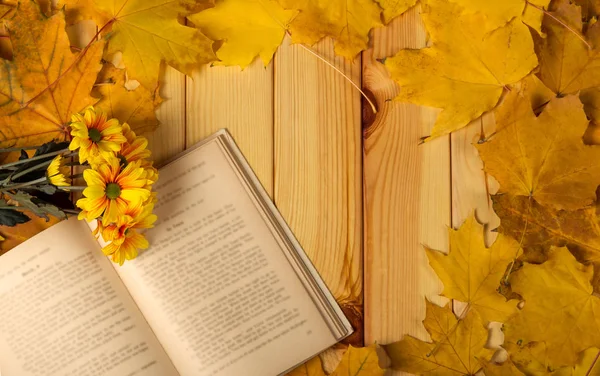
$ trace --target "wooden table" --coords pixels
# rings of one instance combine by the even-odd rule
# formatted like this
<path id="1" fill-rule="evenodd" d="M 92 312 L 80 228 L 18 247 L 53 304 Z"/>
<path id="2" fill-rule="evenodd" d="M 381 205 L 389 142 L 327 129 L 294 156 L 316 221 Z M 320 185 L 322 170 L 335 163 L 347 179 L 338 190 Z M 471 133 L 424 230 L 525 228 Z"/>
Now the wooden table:
<path id="1" fill-rule="evenodd" d="M 429 134 L 438 110 L 390 101 L 399 90 L 379 60 L 404 48 L 425 47 L 426 35 L 417 10 L 413 9 L 386 27 L 373 31 L 373 46 L 352 62 L 334 56 L 332 40 L 323 40 L 313 48 L 363 88 L 377 103 L 378 113 L 374 114 L 356 89 L 338 73 L 304 49 L 285 40 L 270 65 L 265 68 L 259 60 L 242 72 L 238 67 L 206 67 L 189 79 L 169 67 L 161 94 L 166 99 L 157 114 L 163 125 L 150 138 L 154 156 L 159 161 L 179 152 L 220 128 L 228 128 L 327 284 L 359 331 L 351 340 L 353 344 L 398 341 L 406 334 L 428 339 L 421 323 L 425 313 L 425 297 L 440 302 L 441 285 L 427 262 L 423 245 L 447 251 L 447 227 L 459 225 L 475 209 L 480 222 L 493 222 L 482 165 L 471 141 L 494 120 L 487 118 L 451 135 L 420 145 L 420 138 Z"/>

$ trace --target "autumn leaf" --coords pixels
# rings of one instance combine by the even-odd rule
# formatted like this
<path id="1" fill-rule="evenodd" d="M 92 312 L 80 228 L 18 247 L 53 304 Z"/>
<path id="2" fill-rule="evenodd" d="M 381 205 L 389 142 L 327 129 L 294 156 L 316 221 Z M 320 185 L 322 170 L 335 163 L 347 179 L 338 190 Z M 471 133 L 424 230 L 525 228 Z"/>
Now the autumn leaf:
<path id="1" fill-rule="evenodd" d="M 60 11 L 47 18 L 33 1 L 22 1 L 13 19 L 7 20 L 14 49 L 14 61 L 5 61 L 0 67 L 0 140 L 1 146 L 30 145 L 38 145 L 50 140 L 64 138 L 68 131 L 67 125 L 70 120 L 71 115 L 96 102 L 90 93 L 99 70 L 102 50 L 104 46 L 104 42 L 94 42 L 83 52 L 78 55 L 72 53 L 65 30 L 64 14 Z"/>
<path id="2" fill-rule="evenodd" d="M 539 204 L 522 196 L 496 195 L 492 197 L 494 204 L 494 210 L 501 219 L 501 224 L 498 231 L 516 239 L 520 239 L 525 253 L 525 261 L 540 263 L 546 260 L 548 251 L 551 246 L 567 246 L 576 256 L 580 262 L 600 262 L 600 225 L 599 208 L 595 206 L 574 211 L 557 211 Z"/>
<path id="3" fill-rule="evenodd" d="M 401 15 L 416 4 L 417 0 L 376 0 L 379 4 L 383 11 L 383 17 L 386 24 L 396 17 Z"/>
<path id="4" fill-rule="evenodd" d="M 387 353 L 391 359 L 393 368 L 398 370 L 421 375 L 451 376 L 466 375 L 473 375 L 481 368 L 480 361 L 488 361 L 493 354 L 493 350 L 485 349 L 488 333 L 476 311 L 470 309 L 465 318 L 459 321 L 454 314 L 449 306 L 443 308 L 426 301 L 426 316 L 423 322 L 425 327 L 431 336 L 433 342 L 425 342 L 411 336 L 406 335 L 401 341 L 384 346 Z"/>
<path id="5" fill-rule="evenodd" d="M 597 357 L 599 353 L 597 348 L 589 348 L 579 354 L 577 363 L 573 366 L 567 366 L 558 368 L 554 368 L 550 365 L 549 360 L 547 346 L 542 342 L 532 342 L 525 344 L 517 344 L 508 342 L 502 345 L 509 353 L 509 359 L 502 365 L 504 369 L 509 370 L 514 373 L 507 373 L 507 375 L 562 376 L 585 376 L 598 375 L 599 368 L 598 367 Z M 488 374 L 488 368 L 493 369 L 492 367 L 484 367 L 487 376 L 494 376 L 494 374 Z"/>
<path id="6" fill-rule="evenodd" d="M 214 40 L 223 40 L 223 44 L 216 53 L 219 60 L 216 64 L 233 65 L 238 65 L 244 68 L 250 64 L 256 56 L 260 56 L 265 66 L 269 64 L 275 52 L 281 43 L 289 23 L 294 18 L 298 12 L 293 10 L 284 10 L 277 2 L 264 0 L 225 0 L 217 3 L 215 7 L 188 17 L 205 35 Z"/>
<path id="7" fill-rule="evenodd" d="M 122 123 L 128 123 L 132 129 L 137 133 L 149 132 L 155 129 L 159 123 L 156 117 L 155 111 L 162 101 L 157 88 L 153 91 L 151 91 L 142 86 L 138 86 L 135 90 L 129 90 L 125 87 L 126 79 L 126 71 L 123 69 L 119 69 L 110 63 L 106 63 L 98 76 L 98 80 L 95 88 L 92 94 L 97 97 L 101 98 L 95 106 L 105 111 L 109 118 L 116 118 Z"/>
<path id="8" fill-rule="evenodd" d="M 600 0 L 574 0 L 575 3 L 581 7 L 582 15 L 583 19 L 587 20 L 597 16 L 600 14 Z"/>
<path id="9" fill-rule="evenodd" d="M 482 363 L 483 371 L 485 376 L 525 376 L 525 373 L 521 372 L 514 364 L 510 359 L 509 359 L 501 364 L 497 364 L 492 362 Z"/>
<path id="10" fill-rule="evenodd" d="M 48 222 L 43 218 L 37 216 L 30 212 L 25 211 L 25 214 L 32 219 L 27 223 L 18 225 L 15 227 L 0 226 L 0 235 L 6 239 L 0 242 L 0 255 L 5 253 L 15 247 L 37 234 L 59 222 L 59 219 L 51 216 L 49 222 Z"/>
<path id="11" fill-rule="evenodd" d="M 471 0 L 450 0 L 460 5 L 465 8 L 465 13 L 480 13 L 486 16 L 486 20 L 487 30 L 493 30 L 504 25 L 514 18 L 519 18 L 524 22 L 539 32 L 541 32 L 541 26 L 543 15 L 543 11 L 534 7 L 545 9 L 551 0 L 505 0 L 501 1 Z"/>
<path id="12" fill-rule="evenodd" d="M 367 49 L 369 37 L 368 36 L 371 29 L 382 25 L 380 16 L 381 10 L 378 5 L 371 0 L 276 0 L 286 9 L 300 11 L 291 23 L 290 28 L 293 43 L 303 43 L 311 46 L 325 37 L 332 37 L 335 41 L 335 52 L 340 55 L 352 60 L 361 51 Z"/>
<path id="13" fill-rule="evenodd" d="M 105 31 L 110 31 L 109 35 L 107 53 L 110 56 L 120 51 L 123 55 L 123 61 L 129 72 L 132 79 L 136 79 L 149 90 L 154 90 L 157 84 L 160 66 L 162 61 L 182 72 L 189 75 L 202 64 L 216 60 L 212 47 L 213 42 L 198 30 L 179 23 L 177 17 L 181 15 L 186 15 L 197 6 L 196 1 L 192 0 L 175 1 L 171 0 L 118 0 L 114 1 L 94 0 L 95 9 L 104 17 L 97 17 L 97 21 Z"/>
<path id="14" fill-rule="evenodd" d="M 373 345 L 361 348 L 356 348 L 350 345 L 348 349 L 345 353 L 335 371 L 330 376 L 383 376 L 385 370 L 379 367 L 379 359 L 376 350 L 377 346 Z"/>
<path id="15" fill-rule="evenodd" d="M 484 163 L 484 169 L 500 183 L 500 193 L 531 197 L 541 204 L 557 209 L 576 210 L 592 203 L 596 197 L 595 191 L 600 183 L 600 148 L 583 144 L 582 137 L 589 123 L 577 96 L 572 95 L 562 98 L 554 98 L 546 106 L 541 114 L 537 117 L 531 109 L 531 105 L 526 95 L 515 91 L 509 94 L 502 105 L 496 110 L 496 122 L 498 129 L 491 139 L 476 146 Z"/>
<path id="16" fill-rule="evenodd" d="M 322 363 L 319 356 L 316 356 L 308 361 L 302 365 L 298 367 L 291 372 L 286 375 L 288 376 L 327 376 L 324 372 L 322 367 Z"/>
<path id="17" fill-rule="evenodd" d="M 590 26 L 584 36 L 580 34 L 583 27 L 582 21 L 581 8 L 571 3 L 567 0 L 557 0 L 552 3 L 551 11 L 552 17 L 546 16 L 543 23 L 543 29 L 548 37 L 539 39 L 536 48 L 540 63 L 539 77 L 549 88 L 559 96 L 578 93 L 582 90 L 582 99 L 587 111 L 600 106 L 600 97 L 596 89 L 600 84 L 600 71 L 597 67 L 600 63 L 600 57 L 598 48 L 600 41 L 600 27 L 597 22 Z M 590 49 L 583 39 L 587 39 L 594 48 Z M 596 113 L 590 110 L 589 114 L 596 118 Z"/>
<path id="18" fill-rule="evenodd" d="M 489 249 L 485 247 L 484 227 L 471 215 L 461 226 L 458 230 L 449 229 L 450 250 L 447 255 L 441 252 L 428 249 L 426 251 L 431 265 L 444 285 L 443 295 L 451 299 L 455 299 L 469 304 L 470 310 L 476 310 L 483 322 L 496 321 L 503 322 L 509 317 L 516 312 L 517 300 L 506 301 L 506 298 L 497 292 L 507 268 L 521 253 L 519 245 L 513 238 L 500 235 Z"/>
<path id="19" fill-rule="evenodd" d="M 487 34 L 483 34 L 481 25 L 485 23 L 485 17 L 481 14 L 463 14 L 462 7 L 443 0 L 427 0 L 423 6 L 423 18 L 432 42 L 432 46 L 418 50 L 402 50 L 395 56 L 386 60 L 385 64 L 394 79 L 402 87 L 397 100 L 444 109 L 438 116 L 430 137 L 437 137 L 463 127 L 486 111 L 490 110 L 496 106 L 506 86 L 518 82 L 537 66 L 537 59 L 534 52 L 532 39 L 528 28 L 521 22 L 515 19 L 506 25 Z"/>
<path id="20" fill-rule="evenodd" d="M 525 301 L 523 309 L 509 321 L 505 323 L 505 337 L 507 341 L 515 343 L 544 342 L 547 347 L 548 364 L 555 369 L 562 366 L 576 364 L 578 353 L 592 346 L 600 347 L 600 317 L 597 313 L 600 309 L 600 298 L 594 295 L 591 283 L 593 272 L 592 266 L 580 265 L 566 247 L 556 248 L 552 247 L 547 261 L 540 265 L 527 263 L 520 269 L 511 275 L 509 281 L 513 291 L 521 295 Z"/>

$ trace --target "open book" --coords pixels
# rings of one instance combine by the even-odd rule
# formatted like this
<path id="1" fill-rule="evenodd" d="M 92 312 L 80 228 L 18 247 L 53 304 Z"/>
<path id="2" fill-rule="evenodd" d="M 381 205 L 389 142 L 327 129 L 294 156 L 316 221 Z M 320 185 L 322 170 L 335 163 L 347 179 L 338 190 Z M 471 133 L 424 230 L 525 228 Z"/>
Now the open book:
<path id="1" fill-rule="evenodd" d="M 74 218 L 61 222 L 0 257 L 0 365 L 3 376 L 53 375 L 84 376 L 183 375 L 266 376 L 282 374 L 350 334 L 353 329 L 226 131 L 220 131 L 162 167 L 156 187 L 158 199 L 155 211 L 159 218 L 154 228 L 145 232 L 151 247 L 123 266 L 114 266 L 102 253 L 87 224 Z"/>

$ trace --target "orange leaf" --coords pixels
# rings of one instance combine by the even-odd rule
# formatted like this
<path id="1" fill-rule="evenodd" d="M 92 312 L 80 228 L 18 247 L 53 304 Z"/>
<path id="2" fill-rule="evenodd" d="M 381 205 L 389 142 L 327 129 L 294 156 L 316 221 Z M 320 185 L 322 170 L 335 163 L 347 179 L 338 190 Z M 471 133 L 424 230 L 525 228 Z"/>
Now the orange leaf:
<path id="1" fill-rule="evenodd" d="M 0 67 L 0 145 L 7 146 L 38 145 L 53 139 L 64 139 L 67 134 L 70 116 L 97 101 L 89 95 L 101 67 L 100 63 L 104 42 L 94 42 L 78 56 L 72 53 L 65 29 L 64 14 L 60 11 L 50 17 L 46 17 L 37 4 L 31 1 L 25 1 L 20 3 L 15 15 L 8 22 L 14 54 L 14 61 L 6 61 Z"/>

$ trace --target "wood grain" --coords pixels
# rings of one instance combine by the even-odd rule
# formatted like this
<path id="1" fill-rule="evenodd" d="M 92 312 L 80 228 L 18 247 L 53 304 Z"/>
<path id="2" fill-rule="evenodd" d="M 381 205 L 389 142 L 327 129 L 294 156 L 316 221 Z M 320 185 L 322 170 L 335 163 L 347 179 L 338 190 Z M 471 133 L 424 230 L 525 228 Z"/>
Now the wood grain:
<path id="1" fill-rule="evenodd" d="M 361 120 L 361 102 L 359 92 L 339 73 L 300 46 L 291 45 L 287 37 L 275 57 L 275 76 L 274 138 L 275 144 L 274 199 L 277 206 L 336 298 L 340 303 L 357 330 L 349 341 L 354 344 L 362 343 L 362 243 Z M 360 82 L 360 58 L 352 63 L 338 57 L 334 57 L 332 40 L 323 40 L 313 48 L 316 52 L 356 82 Z"/>
<path id="2" fill-rule="evenodd" d="M 425 295 L 435 301 L 441 284 L 428 265 L 422 245 L 442 250 L 447 250 L 447 228 L 450 224 L 451 208 L 450 163 L 449 136 L 441 137 L 419 146 L 420 138 L 429 134 L 438 110 L 392 101 L 399 89 L 378 59 L 392 55 L 403 48 L 421 48 L 425 46 L 426 39 L 418 8 L 414 8 L 385 27 L 374 31 L 374 47 L 363 53 L 363 85 L 377 100 L 379 114 L 365 114 L 364 144 L 365 216 L 366 239 L 365 244 L 365 342 L 387 343 L 401 340 L 406 333 L 426 340 L 428 337 L 421 323 L 425 315 Z"/>
<path id="3" fill-rule="evenodd" d="M 186 103 L 186 146 L 190 146 L 221 128 L 227 128 L 230 132 L 256 174 L 269 194 L 273 193 L 273 69 L 272 64 L 265 68 L 258 58 L 253 64 L 242 71 L 239 67 L 205 66 L 191 78 L 187 78 Z"/>
<path id="4" fill-rule="evenodd" d="M 160 94 L 163 99 L 163 102 L 158 109 L 156 114 L 160 124 L 157 130 L 145 136 L 149 139 L 149 146 L 155 163 L 159 164 L 167 159 L 172 157 L 184 150 L 185 146 L 185 109 L 186 105 L 185 98 L 185 76 L 181 73 L 170 67 L 164 67 L 161 77 L 161 83 Z"/>

